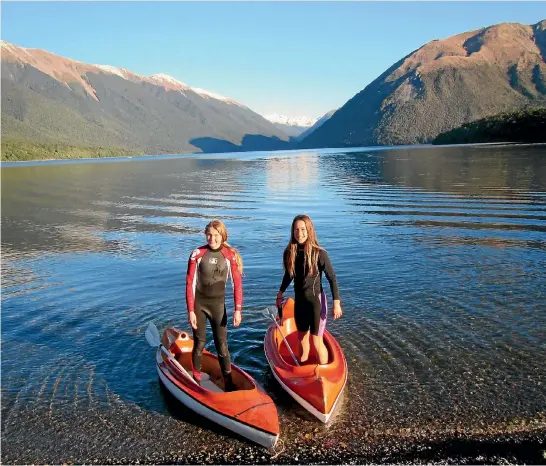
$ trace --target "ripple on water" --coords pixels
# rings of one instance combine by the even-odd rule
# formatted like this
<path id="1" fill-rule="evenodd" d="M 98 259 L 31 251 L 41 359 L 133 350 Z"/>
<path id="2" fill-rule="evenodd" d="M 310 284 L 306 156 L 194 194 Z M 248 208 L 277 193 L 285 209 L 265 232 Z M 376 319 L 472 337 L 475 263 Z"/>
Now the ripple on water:
<path id="1" fill-rule="evenodd" d="M 345 461 L 380 462 L 388 458 L 415 461 L 428 447 L 422 442 L 501 435 L 530 434 L 546 431 L 543 359 L 546 355 L 544 328 L 546 183 L 541 177 L 544 160 L 529 149 L 500 149 L 484 152 L 437 149 L 362 150 L 246 155 L 239 160 L 190 157 L 109 163 L 77 164 L 2 170 L 2 424 L 7 457 L 26 462 L 120 462 L 218 462 L 232 463 Z M 278 407 L 285 451 L 274 457 L 208 425 L 197 425 L 193 417 L 174 408 L 158 384 L 153 350 L 143 338 L 150 320 L 161 329 L 174 325 L 188 329 L 185 299 L 186 258 L 204 239 L 202 229 L 216 215 L 227 222 L 230 243 L 239 249 L 245 261 L 243 325 L 229 329 L 232 360 L 252 375 L 270 393 Z M 344 349 L 350 372 L 343 405 L 331 426 L 318 425 L 282 389 L 272 376 L 263 352 L 263 337 L 268 324 L 260 310 L 272 304 L 282 277 L 281 261 L 293 215 L 304 212 L 314 218 L 320 243 L 328 250 L 339 280 L 345 317 L 327 325 Z M 373 453 L 373 446 L 412 444 L 422 445 L 408 457 Z M 45 419 L 43 428 L 30 425 L 37 415 Z M 161 437 L 168 446 L 161 451 L 154 439 Z M 231 321 L 232 297 L 227 297 L 227 310 Z M 212 175 L 217 182 L 213 190 L 208 181 Z M 215 351 L 209 331 L 208 349 Z M 28 449 L 29 438 L 40 445 Z M 437 447 L 448 455 L 449 447 Z"/>

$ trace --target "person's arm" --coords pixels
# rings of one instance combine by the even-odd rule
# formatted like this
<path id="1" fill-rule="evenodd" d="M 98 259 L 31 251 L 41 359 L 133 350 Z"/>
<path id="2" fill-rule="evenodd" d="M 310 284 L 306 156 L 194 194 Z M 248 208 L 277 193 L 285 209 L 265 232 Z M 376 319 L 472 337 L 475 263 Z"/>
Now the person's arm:
<path id="1" fill-rule="evenodd" d="M 324 272 L 329 283 L 332 296 L 334 300 L 340 300 L 339 294 L 339 290 L 336 276 L 335 272 L 328 255 L 325 250 L 321 250 L 319 256 L 319 266 Z"/>
<path id="2" fill-rule="evenodd" d="M 234 303 L 235 309 L 233 322 L 235 327 L 239 326 L 242 319 L 243 288 L 242 285 L 242 277 L 236 262 L 234 254 L 230 262 L 231 271 L 233 282 Z"/>
<path id="3" fill-rule="evenodd" d="M 289 273 L 285 271 L 278 294 L 280 293 L 281 297 L 291 282 L 292 280 L 292 278 Z"/>
<path id="4" fill-rule="evenodd" d="M 279 318 L 282 323 L 282 308 L 283 294 L 293 279 L 287 269 L 286 263 L 287 263 L 286 257 L 287 254 L 286 251 L 283 255 L 283 266 L 285 271 L 283 277 L 279 290 L 276 297 L 276 304 Z"/>
<path id="5" fill-rule="evenodd" d="M 188 261 L 187 271 L 186 278 L 186 299 L 188 315 L 188 319 L 192 328 L 197 329 L 197 322 L 194 310 L 195 298 L 195 282 L 197 278 L 196 274 L 197 272 L 197 258 L 200 252 L 198 248 L 192 252 Z"/>
<path id="6" fill-rule="evenodd" d="M 282 298 L 283 294 L 291 282 L 292 278 L 289 273 L 286 266 L 286 251 L 283 255 L 283 266 L 285 271 L 283 277 L 279 290 L 277 294 L 277 305 L 278 307 L 280 302 L 282 307 Z"/>
<path id="7" fill-rule="evenodd" d="M 291 282 L 292 278 L 289 273 L 285 271 L 279 290 L 277 293 L 276 298 L 276 304 L 278 311 L 279 318 L 282 319 L 282 300 L 284 292 Z"/>
<path id="8" fill-rule="evenodd" d="M 319 266 L 324 272 L 329 283 L 333 299 L 333 305 L 332 312 L 334 320 L 342 316 L 342 312 L 339 291 L 337 280 L 335 272 L 328 255 L 325 250 L 321 250 L 319 256 Z"/>

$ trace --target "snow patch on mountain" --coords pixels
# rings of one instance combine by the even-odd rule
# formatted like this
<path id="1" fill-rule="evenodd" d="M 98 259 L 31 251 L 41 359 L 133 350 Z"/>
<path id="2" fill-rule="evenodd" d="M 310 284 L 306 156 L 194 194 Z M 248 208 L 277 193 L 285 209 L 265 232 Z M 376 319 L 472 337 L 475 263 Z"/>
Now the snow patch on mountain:
<path id="1" fill-rule="evenodd" d="M 9 50 L 17 50 L 21 49 L 25 50 L 23 48 L 10 43 L 3 40 L 1 40 L 0 43 L 2 48 L 5 48 Z"/>
<path id="2" fill-rule="evenodd" d="M 318 120 L 318 118 L 314 118 L 303 116 L 289 116 L 281 114 L 272 114 L 263 116 L 272 123 L 277 123 L 290 126 L 306 127 L 310 127 L 314 125 Z"/>
<path id="3" fill-rule="evenodd" d="M 94 66 L 98 68 L 103 71 L 113 74 L 117 75 L 127 80 L 126 76 L 127 70 L 122 69 L 114 66 L 108 65 L 102 65 L 96 64 L 92 66 Z"/>
<path id="4" fill-rule="evenodd" d="M 208 97 L 213 98 L 219 100 L 230 100 L 225 97 L 219 94 L 199 88 L 192 88 L 193 91 L 204 97 Z"/>
<path id="5" fill-rule="evenodd" d="M 219 94 L 200 88 L 191 88 L 192 91 L 196 93 L 205 98 L 212 98 L 214 99 L 223 101 L 227 103 L 236 105 L 242 108 L 246 108 L 247 107 L 229 98 L 223 96 Z"/>
<path id="6" fill-rule="evenodd" d="M 151 81 L 161 84 L 167 83 L 177 88 L 187 90 L 185 89 L 190 89 L 190 86 L 169 75 L 163 73 L 155 74 L 149 77 Z"/>

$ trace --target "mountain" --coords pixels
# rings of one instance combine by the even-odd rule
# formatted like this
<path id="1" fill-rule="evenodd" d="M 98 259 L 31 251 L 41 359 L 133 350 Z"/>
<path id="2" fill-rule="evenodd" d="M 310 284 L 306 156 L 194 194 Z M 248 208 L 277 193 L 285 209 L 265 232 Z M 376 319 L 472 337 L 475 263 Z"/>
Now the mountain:
<path id="1" fill-rule="evenodd" d="M 170 76 L 163 74 L 142 76 L 125 69 L 104 65 L 93 65 L 62 57 L 40 49 L 28 49 L 2 41 L 1 73 L 2 81 L 2 138 L 41 142 L 96 146 L 142 151 L 149 154 L 254 150 L 268 150 L 289 148 L 289 137 L 260 115 L 240 103 L 203 89 L 193 88 Z"/>
<path id="2" fill-rule="evenodd" d="M 318 119 L 304 116 L 294 117 L 278 114 L 264 115 L 267 120 L 273 123 L 275 127 L 281 130 L 288 135 L 296 139 L 303 132 L 308 128 L 314 125 L 317 120 Z"/>
<path id="3" fill-rule="evenodd" d="M 303 127 L 307 128 L 312 126 L 318 119 L 316 118 L 301 116 L 296 117 L 283 115 L 284 114 L 272 114 L 268 115 L 265 115 L 264 118 L 273 123 L 277 123 L 289 126 L 294 126 Z"/>
<path id="4" fill-rule="evenodd" d="M 446 39 L 429 42 L 393 65 L 340 108 L 329 120 L 299 143 L 301 148 L 409 144 L 428 143 L 439 134 L 472 121 L 501 113 L 544 104 L 546 100 L 546 19 L 534 25 L 524 25 L 517 23 L 504 23 L 460 34 Z"/>
<path id="5" fill-rule="evenodd" d="M 306 127 L 291 125 L 287 125 L 280 123 L 273 123 L 274 126 L 287 135 L 290 136 L 291 140 L 295 140 L 300 134 L 306 130 Z"/>
<path id="6" fill-rule="evenodd" d="M 329 120 L 333 114 L 338 110 L 336 109 L 332 110 L 331 110 L 317 120 L 315 124 L 308 128 L 303 132 L 296 138 L 296 141 L 300 141 L 307 137 L 308 136 L 317 129 L 322 126 L 325 122 Z"/>
<path id="7" fill-rule="evenodd" d="M 546 143 L 546 107 L 538 107 L 525 110 L 505 113 L 489 117 L 472 122 L 439 135 L 431 142 L 434 144 L 459 144 L 505 142 L 530 143 Z"/>

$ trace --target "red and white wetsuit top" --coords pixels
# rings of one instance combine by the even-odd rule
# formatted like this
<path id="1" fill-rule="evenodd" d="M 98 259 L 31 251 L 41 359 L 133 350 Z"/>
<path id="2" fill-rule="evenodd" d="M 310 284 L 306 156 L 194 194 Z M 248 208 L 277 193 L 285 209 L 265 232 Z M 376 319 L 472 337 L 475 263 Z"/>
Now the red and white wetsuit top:
<path id="1" fill-rule="evenodd" d="M 214 252 L 207 244 L 194 250 L 190 256 L 188 263 L 186 281 L 186 298 L 188 313 L 194 311 L 196 289 L 198 288 L 200 269 L 200 264 L 205 254 Z M 234 300 L 235 310 L 242 310 L 242 278 L 237 265 L 234 251 L 223 245 L 220 249 L 221 255 L 226 262 L 227 274 L 225 278 L 226 283 L 228 277 L 231 277 L 233 286 Z"/>

